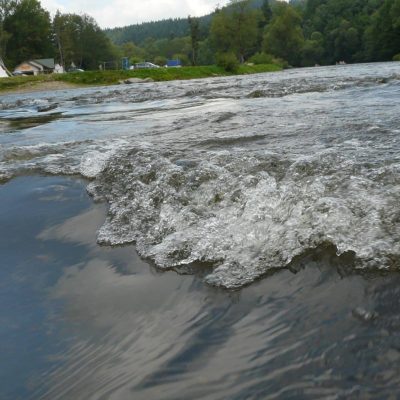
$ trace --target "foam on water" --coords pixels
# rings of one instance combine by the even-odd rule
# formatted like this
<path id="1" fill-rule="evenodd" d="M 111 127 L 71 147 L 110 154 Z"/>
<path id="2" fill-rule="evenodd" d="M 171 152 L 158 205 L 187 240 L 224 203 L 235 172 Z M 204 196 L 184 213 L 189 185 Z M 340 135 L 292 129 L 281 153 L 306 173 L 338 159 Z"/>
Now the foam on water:
<path id="1" fill-rule="evenodd" d="M 3 127 L 0 139 L 0 182 L 24 173 L 79 174 L 91 180 L 88 189 L 95 199 L 107 201 L 110 207 L 107 219 L 98 234 L 98 243 L 112 245 L 135 243 L 140 254 L 153 260 L 158 267 L 181 269 L 199 263 L 215 266 L 206 279 L 207 283 L 228 288 L 237 288 L 253 281 L 273 269 L 286 267 L 297 257 L 327 243 L 334 245 L 338 254 L 352 254 L 355 268 L 400 268 L 400 167 L 399 108 L 393 100 L 399 96 L 398 64 L 387 64 L 373 67 L 362 66 L 292 71 L 286 73 L 203 81 L 143 85 L 136 89 L 117 89 L 87 90 L 74 97 L 66 91 L 64 97 L 2 101 L 4 121 L 10 120 L 12 110 L 27 118 L 57 102 L 57 112 L 67 116 L 78 132 L 67 141 L 55 137 L 65 126 L 55 118 L 46 122 L 46 130 L 42 132 L 40 127 L 12 130 Z M 203 98 L 195 101 L 190 97 Z"/>
<path id="2" fill-rule="evenodd" d="M 296 161 L 280 159 L 270 154 L 254 154 L 250 156 L 243 151 L 210 153 L 207 160 L 183 163 L 151 150 L 134 149 L 114 158 L 95 182 L 91 184 L 89 190 L 97 198 L 105 197 L 110 205 L 109 217 L 99 233 L 99 243 L 112 245 L 136 242 L 139 254 L 153 259 L 160 268 L 172 268 L 199 262 L 214 262 L 217 268 L 205 280 L 215 285 L 233 288 L 250 282 L 272 269 L 285 267 L 297 256 L 328 242 L 336 246 L 338 254 L 349 252 L 355 253 L 358 267 L 387 268 L 399 266 L 400 244 L 399 213 L 396 206 L 400 200 L 400 175 L 391 168 L 381 170 L 378 176 L 374 170 L 361 176 L 357 171 L 359 167 L 336 153 L 326 152 Z M 392 177 L 383 189 L 382 174 L 388 174 Z M 335 165 L 341 165 L 340 171 L 335 169 Z"/>

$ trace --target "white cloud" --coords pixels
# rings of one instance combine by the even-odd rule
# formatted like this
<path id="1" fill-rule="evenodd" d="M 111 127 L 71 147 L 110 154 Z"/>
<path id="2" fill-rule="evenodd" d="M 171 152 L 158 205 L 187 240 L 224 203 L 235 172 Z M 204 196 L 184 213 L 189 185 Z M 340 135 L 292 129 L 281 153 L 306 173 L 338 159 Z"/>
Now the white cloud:
<path id="1" fill-rule="evenodd" d="M 181 17 L 185 17 L 189 15 L 196 16 L 204 15 L 212 11 L 218 4 L 222 6 L 226 4 L 229 0 L 141 0 L 47 0 L 41 0 L 42 6 L 53 14 L 58 8 L 61 12 L 82 13 L 86 13 L 94 17 L 102 28 L 128 25 L 138 23 L 163 19 Z"/>

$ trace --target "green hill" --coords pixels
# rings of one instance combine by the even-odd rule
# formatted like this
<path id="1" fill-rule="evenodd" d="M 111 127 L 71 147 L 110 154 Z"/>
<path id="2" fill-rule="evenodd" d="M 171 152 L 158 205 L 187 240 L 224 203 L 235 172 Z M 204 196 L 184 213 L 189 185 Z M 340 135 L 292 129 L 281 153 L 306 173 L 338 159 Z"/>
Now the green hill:
<path id="1" fill-rule="evenodd" d="M 122 44 L 128 42 L 133 42 L 138 45 L 141 45 L 148 38 L 159 39 L 179 37 L 183 37 L 189 35 L 189 26 L 187 18 L 178 18 L 174 19 L 167 19 L 159 21 L 155 21 L 104 30 L 106 34 L 115 44 Z M 199 18 L 201 29 L 204 35 L 207 35 L 212 16 L 211 14 Z"/>
<path id="2" fill-rule="evenodd" d="M 163 20 L 148 22 L 104 30 L 107 35 L 114 43 L 119 45 L 128 42 L 133 42 L 140 46 L 148 38 L 152 38 L 156 40 L 161 39 L 169 39 L 177 37 L 189 36 L 189 26 L 187 18 L 171 18 Z M 201 36 L 203 37 L 207 37 L 213 13 L 199 17 Z M 263 0 L 252 0 L 254 8 L 260 8 L 262 4 Z M 271 5 L 274 1 L 270 1 Z"/>

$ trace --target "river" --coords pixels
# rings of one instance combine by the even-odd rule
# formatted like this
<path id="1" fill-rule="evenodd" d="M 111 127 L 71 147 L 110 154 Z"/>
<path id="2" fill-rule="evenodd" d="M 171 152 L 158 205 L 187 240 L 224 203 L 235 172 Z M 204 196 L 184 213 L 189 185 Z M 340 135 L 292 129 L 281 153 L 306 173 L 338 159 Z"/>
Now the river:
<path id="1" fill-rule="evenodd" d="M 4 96 L 0 98 L 0 218 L 1 247 L 0 334 L 4 356 L 0 362 L 0 398 L 181 399 L 397 398 L 400 394 L 399 376 L 400 342 L 399 286 L 400 248 L 400 62 L 296 69 L 275 73 L 186 81 L 162 82 Z"/>

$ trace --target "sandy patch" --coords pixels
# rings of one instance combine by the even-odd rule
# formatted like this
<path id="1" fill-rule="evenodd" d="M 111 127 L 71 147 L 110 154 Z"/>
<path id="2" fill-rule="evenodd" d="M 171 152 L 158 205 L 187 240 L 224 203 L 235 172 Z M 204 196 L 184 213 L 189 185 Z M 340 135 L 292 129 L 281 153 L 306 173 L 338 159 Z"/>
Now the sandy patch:
<path id="1" fill-rule="evenodd" d="M 43 81 L 45 82 L 27 82 L 26 84 L 19 86 L 15 88 L 11 88 L 0 92 L 0 95 L 20 93 L 24 93 L 39 92 L 46 91 L 61 90 L 77 88 L 82 86 L 74 84 L 65 82 L 57 81 L 47 81 L 49 82 Z"/>

